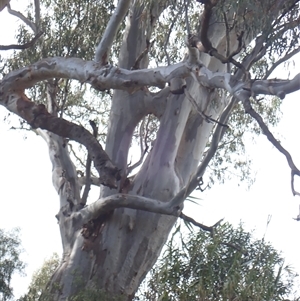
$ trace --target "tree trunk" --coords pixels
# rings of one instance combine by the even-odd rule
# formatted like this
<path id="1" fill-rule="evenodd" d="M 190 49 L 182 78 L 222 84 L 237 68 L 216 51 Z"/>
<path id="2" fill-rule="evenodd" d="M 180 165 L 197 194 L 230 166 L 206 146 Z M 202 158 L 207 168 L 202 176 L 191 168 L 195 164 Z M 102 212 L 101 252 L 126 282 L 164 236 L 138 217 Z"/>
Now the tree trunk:
<path id="1" fill-rule="evenodd" d="M 100 289 L 110 296 L 120 296 L 126 300 L 131 300 L 143 279 L 156 261 L 177 217 L 158 214 L 145 211 L 123 208 L 117 209 L 83 227 L 81 220 L 72 218 L 69 204 L 80 209 L 78 179 L 63 139 L 52 134 L 44 133 L 50 149 L 50 155 L 54 168 L 54 184 L 60 196 L 61 209 L 58 215 L 64 254 L 61 265 L 53 276 L 48 288 L 55 300 L 64 300 L 79 293 L 83 288 Z M 184 94 L 174 95 L 167 87 L 157 94 L 150 94 L 146 88 L 130 93 L 118 90 L 114 91 L 106 147 L 106 151 L 117 167 L 121 169 L 122 177 L 118 189 L 129 194 L 144 196 L 164 202 L 168 201 L 185 186 L 195 172 L 210 137 L 214 124 L 206 121 L 196 112 Z M 158 17 L 162 6 L 154 8 L 146 20 L 142 19 L 143 7 L 134 5 L 129 16 L 119 61 L 119 67 L 129 69 L 134 66 L 137 58 L 145 49 L 154 25 L 153 20 Z M 125 188 L 124 182 L 127 176 L 128 153 L 135 127 L 148 114 L 153 114 L 158 117 L 160 125 L 154 145 L 139 171 Z M 187 81 L 187 89 L 207 115 L 218 118 L 227 104 L 226 97 L 213 89 L 201 87 L 190 78 Z M 215 24 L 211 31 L 211 38 L 215 45 L 223 47 L 225 33 L 223 27 Z M 203 53 L 203 61 L 213 70 L 225 70 L 225 65 Z M 113 194 L 117 191 L 106 187 L 101 190 L 101 197 L 105 197 Z M 148 64 L 147 56 L 140 63 L 139 68 L 146 68 Z M 160 111 L 155 105 L 159 101 Z"/>
<path id="2" fill-rule="evenodd" d="M 145 87 L 131 91 L 115 90 L 113 95 L 106 146 L 106 151 L 111 160 L 120 171 L 121 177 L 117 189 L 102 187 L 100 195 L 101 200 L 118 193 L 133 196 L 139 196 L 164 203 L 168 202 L 188 185 L 204 155 L 209 140 L 214 130 L 215 122 L 208 122 L 207 116 L 217 120 L 230 102 L 225 92 L 200 84 L 192 75 L 181 80 L 185 89 L 172 90 L 172 85 L 164 88 L 158 92 L 152 93 Z M 82 213 L 86 205 L 81 196 L 82 179 L 78 177 L 76 170 L 70 158 L 66 139 L 44 130 L 38 131 L 48 144 L 50 156 L 53 166 L 53 184 L 59 195 L 60 201 L 60 210 L 57 216 L 60 228 L 63 248 L 62 262 L 52 277 L 44 297 L 49 293 L 51 300 L 58 301 L 69 300 L 76 295 L 81 300 L 89 300 L 87 293 L 102 291 L 103 295 L 98 295 L 98 300 L 113 300 L 113 296 L 131 301 L 140 284 L 156 261 L 177 217 L 135 209 L 121 208 L 108 211 L 103 215 L 96 214 L 87 222 Z M 145 9 L 146 1 L 132 1 L 125 30 L 123 43 L 120 52 L 118 67 L 124 69 L 138 68 L 143 69 L 149 67 L 147 54 L 138 59 L 148 46 L 155 23 L 168 1 L 151 1 L 153 7 Z M 151 113 L 159 119 L 159 129 L 151 149 L 136 175 L 128 179 L 128 154 L 132 141 L 134 130 L 142 119 Z M 223 56 L 236 50 L 239 42 L 234 31 L 226 35 L 224 24 L 214 21 L 212 15 L 208 34 L 212 45 Z M 17 108 L 14 107 L 14 96 L 7 103 L 12 111 L 18 111 L 20 116 L 40 128 L 37 117 L 47 116 L 42 106 L 35 106 L 27 100 L 17 99 Z M 230 66 L 202 51 L 201 62 L 212 72 L 223 71 Z M 56 93 L 57 85 L 56 81 L 47 81 L 48 110 L 55 116 Z M 58 64 L 45 61 L 40 63 L 40 68 L 55 69 Z M 203 115 L 199 114 L 190 102 L 188 94 L 193 98 Z M 81 136 L 84 130 L 77 126 L 77 131 Z M 16 78 L 12 76 L 6 81 L 15 82 Z M 28 115 L 26 111 L 31 108 L 35 108 Z M 250 92 L 240 87 L 243 93 Z M 70 72 L 77 69 L 70 66 Z M 51 119 L 53 124 L 58 120 Z M 67 77 L 61 72 L 61 77 Z M 93 84 L 92 78 L 88 79 Z M 30 79 L 35 80 L 34 75 Z"/>

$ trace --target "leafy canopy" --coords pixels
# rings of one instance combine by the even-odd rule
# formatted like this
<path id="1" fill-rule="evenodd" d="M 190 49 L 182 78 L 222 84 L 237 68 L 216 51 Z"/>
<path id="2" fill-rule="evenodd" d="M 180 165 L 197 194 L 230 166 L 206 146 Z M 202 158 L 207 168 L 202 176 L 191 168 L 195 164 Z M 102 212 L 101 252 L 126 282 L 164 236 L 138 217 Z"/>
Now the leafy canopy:
<path id="1" fill-rule="evenodd" d="M 290 266 L 286 264 L 282 254 L 269 243 L 262 239 L 254 239 L 253 233 L 246 232 L 241 224 L 236 228 L 226 222 L 217 228 L 213 234 L 202 231 L 192 232 L 182 237 L 178 228 L 170 239 L 162 256 L 147 278 L 145 291 L 141 293 L 141 300 L 179 301 L 198 300 L 233 300 L 240 301 L 283 300 L 288 298 L 295 289 L 294 285 L 297 275 Z"/>

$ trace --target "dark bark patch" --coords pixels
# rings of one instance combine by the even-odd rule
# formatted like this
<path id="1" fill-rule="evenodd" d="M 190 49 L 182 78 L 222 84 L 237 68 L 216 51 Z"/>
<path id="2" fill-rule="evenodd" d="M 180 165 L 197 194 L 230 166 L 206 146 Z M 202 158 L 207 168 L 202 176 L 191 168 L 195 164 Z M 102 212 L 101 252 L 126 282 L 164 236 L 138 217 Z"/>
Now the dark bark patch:
<path id="1" fill-rule="evenodd" d="M 98 250 L 97 251 L 98 242 L 97 238 L 101 232 L 103 228 L 106 221 L 111 217 L 112 213 L 113 212 L 109 212 L 108 214 L 102 215 L 96 219 L 91 220 L 87 223 L 83 225 L 81 232 L 81 234 L 84 238 L 84 243 L 82 247 L 82 250 L 89 252 L 91 250 L 95 248 L 96 254 Z"/>

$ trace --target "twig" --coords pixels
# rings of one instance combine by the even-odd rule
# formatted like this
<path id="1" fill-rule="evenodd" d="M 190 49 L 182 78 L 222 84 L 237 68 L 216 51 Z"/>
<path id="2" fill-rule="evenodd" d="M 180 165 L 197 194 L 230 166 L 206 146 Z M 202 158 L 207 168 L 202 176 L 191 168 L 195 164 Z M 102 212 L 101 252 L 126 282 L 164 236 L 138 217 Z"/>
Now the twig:
<path id="1" fill-rule="evenodd" d="M 31 41 L 21 45 L 16 44 L 6 45 L 0 45 L 0 50 L 13 50 L 11 49 L 19 50 L 23 50 L 32 47 L 35 43 L 43 34 L 43 32 L 39 32 Z"/>
<path id="2" fill-rule="evenodd" d="M 229 128 L 230 127 L 226 124 L 221 123 L 218 121 L 209 116 L 202 112 L 196 101 L 194 99 L 190 94 L 187 89 L 184 89 L 185 94 L 195 109 L 199 114 L 202 118 L 203 118 L 208 122 L 213 122 L 227 128 Z"/>
<path id="3" fill-rule="evenodd" d="M 179 217 L 187 222 L 191 223 L 196 226 L 200 228 L 205 231 L 207 231 L 211 233 L 213 233 L 214 229 L 225 219 L 223 218 L 221 219 L 216 223 L 212 226 L 207 226 L 196 221 L 192 218 L 188 216 L 184 215 L 186 214 L 181 213 L 179 216 Z"/>

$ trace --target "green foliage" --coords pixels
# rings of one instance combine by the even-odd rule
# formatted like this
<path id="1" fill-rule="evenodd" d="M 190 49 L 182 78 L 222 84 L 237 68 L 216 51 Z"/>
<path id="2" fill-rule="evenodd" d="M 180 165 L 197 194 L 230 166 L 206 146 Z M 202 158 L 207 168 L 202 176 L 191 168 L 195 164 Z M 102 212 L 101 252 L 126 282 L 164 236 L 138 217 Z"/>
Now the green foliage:
<path id="1" fill-rule="evenodd" d="M 59 265 L 59 257 L 57 253 L 54 253 L 50 259 L 44 261 L 43 266 L 39 269 L 33 274 L 31 283 L 30 284 L 28 289 L 28 293 L 19 299 L 18 301 L 39 301 L 41 296 L 45 291 L 46 286 L 54 272 Z M 44 297 L 44 294 L 42 300 L 47 300 L 46 293 Z"/>
<path id="2" fill-rule="evenodd" d="M 78 57 L 87 60 L 93 60 L 96 47 L 104 31 L 110 17 L 115 8 L 111 1 L 60 1 L 43 0 L 41 3 L 41 13 L 42 17 L 40 21 L 39 28 L 44 34 L 34 47 L 23 50 L 19 52 L 15 52 L 11 59 L 6 61 L 5 72 L 27 66 L 43 58 L 55 56 L 70 57 Z M 55 92 L 55 108 L 60 116 L 70 121 L 79 121 L 83 126 L 88 127 L 89 120 L 94 120 L 99 127 L 100 136 L 103 140 L 103 132 L 108 121 L 110 102 L 111 96 L 105 92 L 101 92 L 90 89 L 86 84 L 67 79 L 54 79 L 36 84 L 35 87 L 27 91 L 30 98 L 38 103 L 43 103 L 47 105 L 49 88 Z M 33 34 L 31 29 L 24 25 L 20 25 L 16 40 L 21 44 L 33 38 Z M 119 52 L 122 26 L 117 36 L 117 42 L 113 45 L 112 54 L 112 59 L 116 60 Z M 28 7 L 26 17 L 33 22 L 34 10 L 32 4 Z M 25 124 L 21 123 L 13 126 L 17 128 L 24 128 Z"/>
<path id="3" fill-rule="evenodd" d="M 20 247 L 21 242 L 19 238 L 19 230 L 15 229 L 11 231 L 6 232 L 2 229 L 0 229 L 0 300 L 3 301 L 10 300 L 13 296 L 13 289 L 11 286 L 11 281 L 12 275 L 16 272 L 22 272 L 25 266 L 23 262 L 20 259 L 21 248 Z"/>
<path id="4" fill-rule="evenodd" d="M 98 300 L 105 301 L 123 301 L 127 300 L 123 297 L 121 296 L 113 296 L 110 294 L 103 292 L 103 290 L 97 289 L 85 288 L 87 289 L 83 289 L 81 292 L 71 299 L 73 301 L 81 301 L 85 300 L 92 301 L 100 301 Z"/>
<path id="5" fill-rule="evenodd" d="M 186 237 L 179 239 L 177 234 L 172 236 L 161 259 L 152 270 L 146 283 L 147 287 L 144 292 L 140 294 L 142 300 L 176 301 L 201 300 L 230 300 L 241 301 L 282 300 L 292 293 L 294 281 L 297 275 L 284 261 L 282 255 L 263 239 L 255 240 L 252 233 L 246 232 L 241 225 L 236 229 L 226 223 L 216 229 L 213 235 L 204 231 L 192 232 Z"/>

